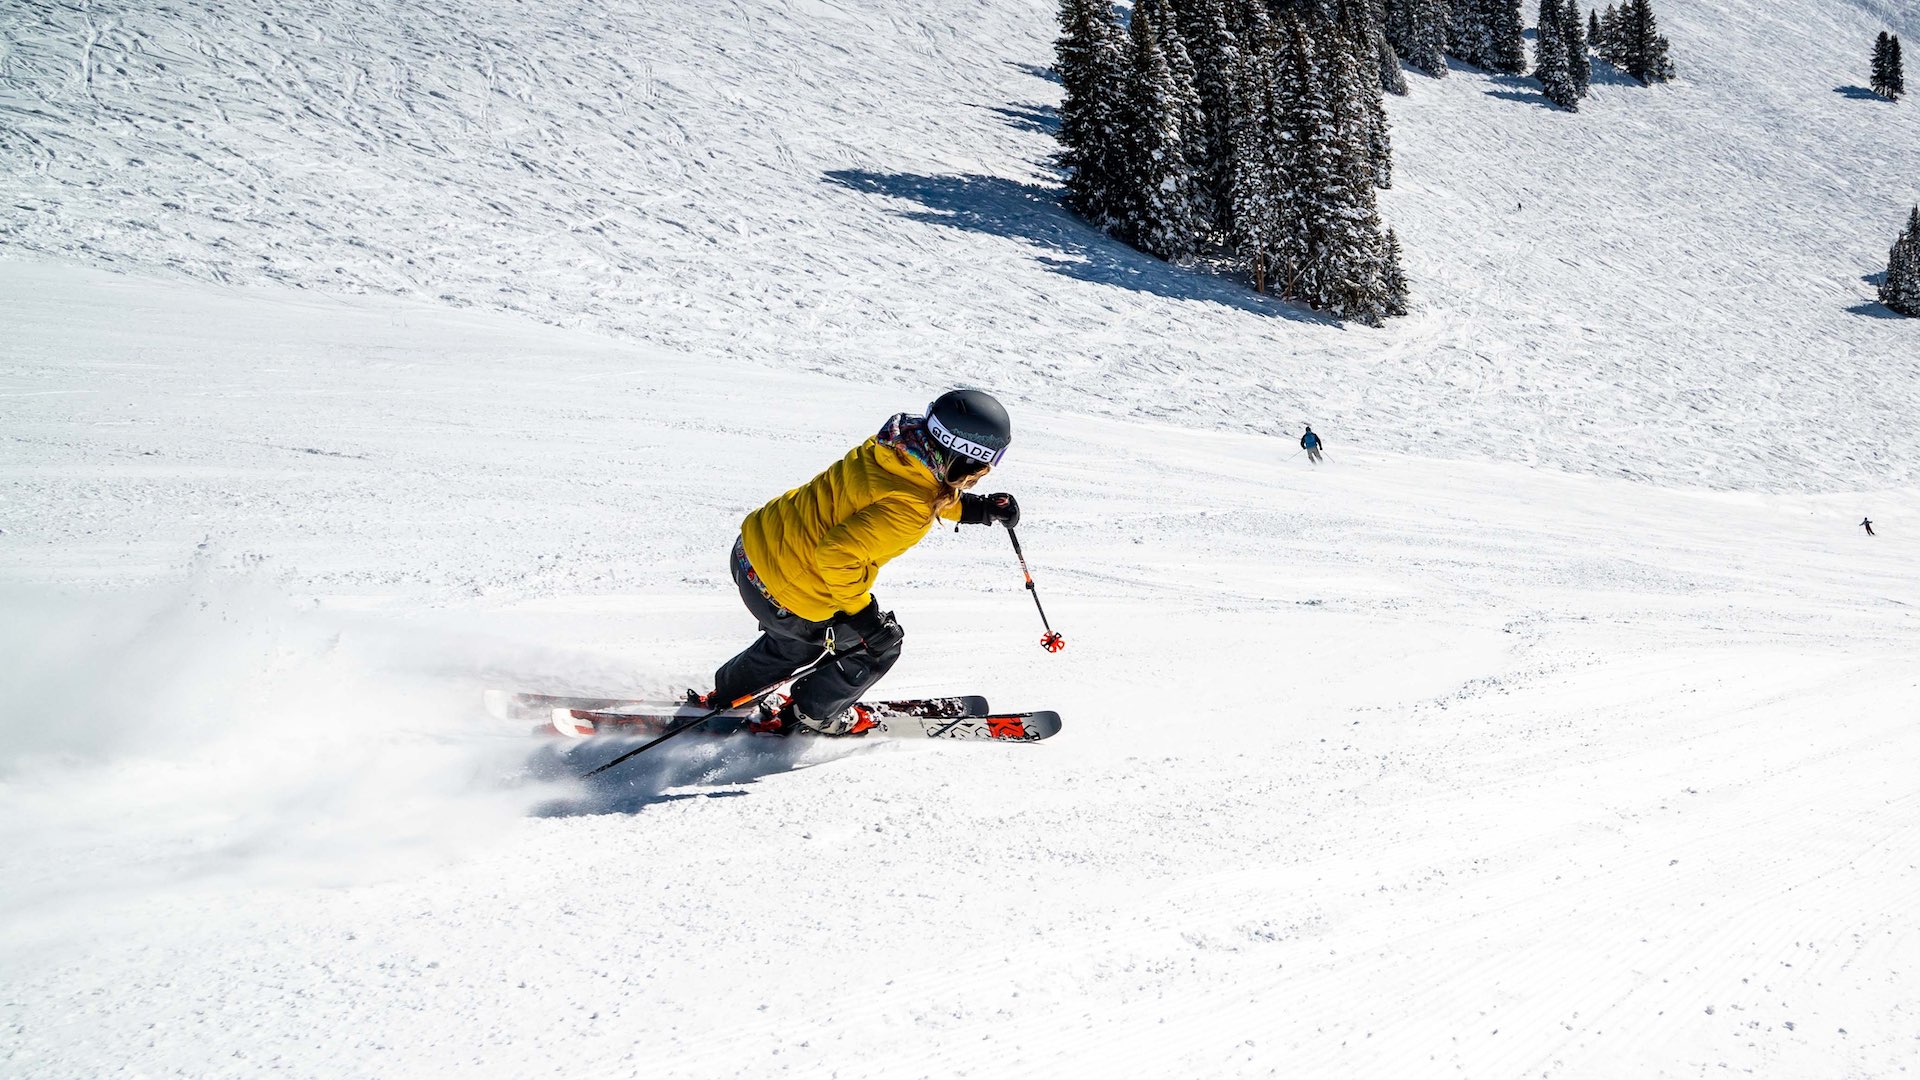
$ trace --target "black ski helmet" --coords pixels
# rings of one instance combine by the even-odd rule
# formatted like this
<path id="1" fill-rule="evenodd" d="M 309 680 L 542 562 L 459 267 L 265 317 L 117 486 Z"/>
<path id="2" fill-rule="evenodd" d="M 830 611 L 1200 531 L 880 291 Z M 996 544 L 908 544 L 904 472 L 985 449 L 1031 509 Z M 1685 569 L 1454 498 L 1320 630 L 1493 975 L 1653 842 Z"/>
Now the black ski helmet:
<path id="1" fill-rule="evenodd" d="M 927 407 L 926 422 L 929 434 L 948 455 L 944 478 L 952 482 L 969 470 L 960 468 L 964 463 L 975 469 L 997 464 L 1010 444 L 1011 432 L 1010 420 L 1004 407 L 990 394 L 980 390 L 962 389 L 943 393 Z"/>

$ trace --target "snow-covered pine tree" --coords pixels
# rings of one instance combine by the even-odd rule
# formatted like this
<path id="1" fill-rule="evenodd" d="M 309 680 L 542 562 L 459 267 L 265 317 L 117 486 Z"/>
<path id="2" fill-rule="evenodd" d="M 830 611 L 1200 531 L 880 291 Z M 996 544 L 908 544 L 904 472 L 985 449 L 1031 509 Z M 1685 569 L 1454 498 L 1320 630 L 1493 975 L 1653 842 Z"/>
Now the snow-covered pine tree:
<path id="1" fill-rule="evenodd" d="M 1597 48 L 1601 40 L 1602 32 L 1602 26 L 1600 16 L 1597 9 L 1590 9 L 1587 30 L 1587 41 Z"/>
<path id="2" fill-rule="evenodd" d="M 1371 18 L 1370 34 L 1378 65 L 1381 88 L 1387 93 L 1402 96 L 1409 94 L 1409 88 L 1401 68 L 1400 57 L 1386 31 L 1386 13 L 1385 0 L 1371 0 L 1370 7 Z"/>
<path id="3" fill-rule="evenodd" d="M 1284 96 L 1280 98 L 1292 167 L 1278 232 L 1283 261 L 1276 264 L 1286 296 L 1337 316 L 1377 325 L 1389 313 L 1383 269 L 1386 247 L 1374 193 L 1373 159 L 1364 88 L 1379 93 L 1363 42 L 1325 18 L 1289 11 L 1275 18 L 1284 35 Z"/>
<path id="4" fill-rule="evenodd" d="M 1617 66 L 1620 64 L 1620 36 L 1621 20 L 1620 15 L 1614 4 L 1609 3 L 1600 20 L 1600 31 L 1592 40 L 1592 47 L 1602 59 Z"/>
<path id="5" fill-rule="evenodd" d="M 1244 48 L 1266 48 L 1258 43 L 1268 40 L 1273 31 L 1272 20 L 1273 12 L 1268 0 L 1227 0 L 1228 26 L 1235 39 Z"/>
<path id="6" fill-rule="evenodd" d="M 1187 105 L 1168 60 L 1150 11 L 1136 6 L 1129 23 L 1130 67 L 1128 75 L 1126 122 L 1130 137 L 1120 182 L 1122 202 L 1118 234 L 1135 247 L 1168 261 L 1184 260 L 1194 253 L 1196 236 L 1191 171 L 1185 155 L 1181 129 Z"/>
<path id="7" fill-rule="evenodd" d="M 1277 246 L 1279 167 L 1274 110 L 1274 81 L 1271 68 L 1272 36 L 1264 23 L 1242 39 L 1236 55 L 1234 89 L 1230 97 L 1227 146 L 1228 220 L 1226 243 L 1237 259 L 1249 270 L 1257 291 L 1266 292 L 1267 272 Z"/>
<path id="8" fill-rule="evenodd" d="M 1318 18 L 1352 30 L 1378 58 L 1381 88 L 1389 93 L 1404 94 L 1408 92 L 1404 78 L 1400 73 L 1399 58 L 1385 32 L 1386 9 L 1384 0 L 1272 0 L 1271 6 L 1275 11 L 1295 10 L 1310 18 Z"/>
<path id="9" fill-rule="evenodd" d="M 1627 74 L 1648 85 L 1673 78 L 1674 70 L 1669 54 L 1669 41 L 1659 34 L 1651 0 L 1627 0 L 1620 17 L 1620 64 Z"/>
<path id="10" fill-rule="evenodd" d="M 1156 37 L 1167 60 L 1177 88 L 1181 92 L 1184 122 L 1191 128 L 1197 128 L 1203 124 L 1203 113 L 1197 87 L 1196 69 L 1174 14 L 1171 0 L 1136 0 L 1135 10 L 1145 9 L 1151 12 Z"/>
<path id="11" fill-rule="evenodd" d="M 1573 84 L 1576 100 L 1585 98 L 1590 93 L 1591 77 L 1591 63 L 1588 53 L 1587 34 L 1579 13 L 1577 0 L 1564 0 L 1562 12 L 1563 40 L 1566 53 L 1569 76 Z"/>
<path id="12" fill-rule="evenodd" d="M 1889 33 L 1883 30 L 1878 35 L 1875 41 L 1871 63 L 1870 88 L 1873 93 L 1884 97 L 1889 96 L 1889 77 L 1891 53 L 1891 38 Z"/>
<path id="13" fill-rule="evenodd" d="M 1365 189 L 1368 179 L 1376 189 L 1392 187 L 1392 163 L 1390 129 L 1382 89 L 1368 61 L 1375 55 L 1368 36 L 1378 37 L 1378 29 L 1349 18 L 1333 26 L 1333 55 L 1340 57 L 1346 88 L 1341 97 L 1345 110 L 1351 110 L 1352 135 L 1347 142 L 1365 153 L 1357 165 L 1360 175 L 1355 207 L 1344 218 L 1354 260 L 1345 267 L 1345 288 L 1350 316 L 1377 327 L 1393 312 L 1387 279 L 1388 244 L 1375 193 Z"/>
<path id="14" fill-rule="evenodd" d="M 1235 66 L 1235 92 L 1240 92 L 1249 79 L 1273 79 L 1278 38 L 1273 23 L 1273 11 L 1268 0 L 1227 0 L 1227 28 L 1233 35 L 1240 58 L 1251 61 L 1252 67 Z M 1265 117 L 1268 141 L 1273 140 L 1273 125 L 1279 123 L 1273 102 L 1273 86 L 1262 86 L 1260 103 L 1250 107 Z M 1272 169 L 1280 169 L 1276 162 Z M 1273 154 L 1269 148 L 1269 161 Z"/>
<path id="15" fill-rule="evenodd" d="M 1158 43 L 1170 70 L 1178 104 L 1178 119 L 1183 155 L 1187 164 L 1188 188 L 1193 204 L 1191 212 L 1191 231 L 1196 245 L 1213 214 L 1211 194 L 1199 180 L 1208 169 L 1210 152 L 1206 137 L 1206 115 L 1197 86 L 1196 69 L 1179 29 L 1169 0 L 1136 0 L 1135 12 L 1146 11 Z"/>
<path id="16" fill-rule="evenodd" d="M 1524 33 L 1524 19 L 1521 0 L 1488 0 L 1488 25 L 1491 36 L 1491 51 L 1488 65 L 1489 69 L 1517 75 L 1524 74 L 1528 69 Z"/>
<path id="17" fill-rule="evenodd" d="M 1229 25 L 1227 0 L 1181 0 L 1172 10 L 1194 68 L 1194 84 L 1204 119 L 1200 131 L 1186 133 L 1190 162 L 1198 162 L 1195 171 L 1197 226 L 1204 236 L 1224 236 L 1229 226 L 1227 166 L 1231 157 L 1229 125 L 1240 46 Z"/>
<path id="18" fill-rule="evenodd" d="M 1891 42 L 1889 73 L 1889 98 L 1896 101 L 1905 94 L 1901 41 L 1898 35 L 1892 35 Z"/>
<path id="19" fill-rule="evenodd" d="M 1487 0 L 1453 0 L 1450 9 L 1447 52 L 1467 63 L 1484 68 L 1491 67 L 1492 37 L 1487 14 Z"/>
<path id="20" fill-rule="evenodd" d="M 1379 55 L 1375 44 L 1384 45 L 1384 39 L 1376 29 L 1369 36 L 1356 38 L 1353 42 L 1355 63 L 1361 72 L 1368 75 L 1364 85 L 1356 86 L 1353 91 L 1364 128 L 1373 184 L 1379 189 L 1391 189 L 1393 181 L 1393 168 L 1390 121 L 1386 110 L 1384 92 L 1379 79 Z M 1403 94 L 1406 85 L 1401 82 Z M 1397 74 L 1397 61 L 1393 67 Z"/>
<path id="21" fill-rule="evenodd" d="M 1368 62 L 1379 60 L 1379 55 L 1365 38 L 1355 38 L 1354 43 L 1354 62 L 1369 78 L 1364 86 L 1354 86 L 1354 104 L 1359 112 L 1359 121 L 1367 149 L 1367 170 L 1377 188 L 1389 188 L 1394 185 L 1394 132 L 1386 116 L 1386 92 L 1380 89 L 1379 69 Z"/>
<path id="22" fill-rule="evenodd" d="M 1403 251 L 1394 231 L 1390 228 L 1386 232 L 1383 277 L 1387 301 L 1386 314 L 1394 316 L 1405 316 L 1409 310 L 1410 291 L 1403 264 Z"/>
<path id="23" fill-rule="evenodd" d="M 1126 70 L 1122 55 L 1122 39 L 1106 0 L 1062 0 L 1058 18 L 1063 33 L 1056 43 L 1055 69 L 1063 86 L 1058 160 L 1066 173 L 1066 204 L 1100 229 L 1110 229 L 1116 225 L 1123 203 L 1120 174 L 1124 167 Z"/>
<path id="24" fill-rule="evenodd" d="M 1562 24 L 1563 7 L 1559 0 L 1540 0 L 1535 51 L 1536 58 L 1534 72 L 1547 98 L 1563 108 L 1573 111 L 1578 109 L 1578 100 L 1569 70 Z"/>
<path id="25" fill-rule="evenodd" d="M 1274 151 L 1277 178 L 1276 219 L 1269 277 L 1281 296 L 1319 307 L 1320 281 L 1313 273 L 1312 257 L 1320 238 L 1312 230 L 1309 211 L 1319 206 L 1315 193 L 1321 189 L 1316 148 L 1331 125 L 1329 99 L 1330 91 L 1322 74 L 1314 43 L 1302 18 L 1291 12 L 1275 16 L 1272 22 L 1275 45 L 1272 55 Z"/>
<path id="26" fill-rule="evenodd" d="M 1335 33 L 1346 39 L 1345 53 L 1350 53 L 1362 71 L 1370 70 L 1385 42 L 1378 22 L 1382 10 L 1375 0 L 1317 0 L 1310 8 L 1309 23 L 1317 33 Z M 1350 88 L 1349 95 L 1358 106 L 1357 120 L 1361 124 L 1375 186 L 1384 189 L 1392 186 L 1392 163 L 1390 130 L 1381 83 L 1377 77 Z"/>
<path id="27" fill-rule="evenodd" d="M 1306 141 L 1302 136 L 1307 110 L 1324 97 L 1311 47 L 1298 17 L 1280 13 L 1265 20 L 1261 27 L 1265 65 L 1268 161 L 1272 177 L 1271 195 L 1273 214 L 1265 274 L 1268 289 L 1292 300 L 1300 296 L 1300 275 L 1309 258 L 1305 203 L 1313 188 L 1307 182 Z M 1266 0 L 1245 0 L 1265 10 Z"/>
<path id="28" fill-rule="evenodd" d="M 1416 70 L 1435 77 L 1444 77 L 1446 73 L 1447 34 L 1450 12 L 1448 0 L 1385 0 L 1385 29 L 1389 40 L 1401 59 Z M 1456 0 L 1464 5 L 1469 0 Z"/>
<path id="29" fill-rule="evenodd" d="M 1909 317 L 1920 317 L 1920 207 L 1915 207 L 1911 214 L 1906 228 L 1891 249 L 1888 269 L 1879 291 L 1879 299 L 1888 307 Z"/>

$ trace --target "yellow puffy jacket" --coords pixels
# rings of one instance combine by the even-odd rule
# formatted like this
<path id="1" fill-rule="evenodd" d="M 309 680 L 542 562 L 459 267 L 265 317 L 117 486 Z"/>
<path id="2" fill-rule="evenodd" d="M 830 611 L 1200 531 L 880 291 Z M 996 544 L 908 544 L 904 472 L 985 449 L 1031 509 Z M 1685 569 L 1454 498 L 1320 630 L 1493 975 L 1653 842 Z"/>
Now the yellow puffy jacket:
<path id="1" fill-rule="evenodd" d="M 867 440 L 809 482 L 773 500 L 746 516 L 741 531 L 744 553 L 775 601 L 793 614 L 813 622 L 831 621 L 837 613 L 856 613 L 870 604 L 870 590 L 880 567 L 920 541 L 934 524 L 934 507 L 945 491 L 929 466 L 898 445 L 875 437 Z M 959 520 L 959 502 L 950 499 L 939 515 L 948 520 Z"/>

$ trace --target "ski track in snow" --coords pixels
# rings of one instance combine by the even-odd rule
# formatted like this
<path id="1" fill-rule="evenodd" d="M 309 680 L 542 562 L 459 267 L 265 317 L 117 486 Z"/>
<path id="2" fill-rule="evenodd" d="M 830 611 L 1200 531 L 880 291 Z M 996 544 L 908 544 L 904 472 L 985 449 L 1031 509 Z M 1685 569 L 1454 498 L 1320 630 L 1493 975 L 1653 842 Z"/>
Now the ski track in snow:
<path id="1" fill-rule="evenodd" d="M 1915 1067 L 1916 653 L 1915 324 L 1875 316 L 1870 274 L 1920 191 L 1916 113 L 1851 95 L 1882 25 L 1920 40 L 1911 7 L 1880 0 L 1660 5 L 1682 79 L 1646 90 L 1602 71 L 1579 116 L 1551 112 L 1530 84 L 1460 69 L 1393 102 L 1398 180 L 1383 206 L 1406 246 L 1420 310 L 1380 331 L 1344 327 L 1108 245 L 1053 204 L 1049 0 L 374 5 L 29 1 L 0 10 L 0 897 L 0 1071 L 10 1075 L 634 1076 L 1898 1076 Z M 890 693 L 983 691 L 998 705 L 1060 708 L 1067 730 L 1039 747 L 677 742 L 590 785 L 567 779 L 612 749 L 549 747 L 479 709 L 483 684 L 664 694 L 697 683 L 749 633 L 723 562 L 740 516 L 952 381 L 1005 391 L 1019 439 L 997 479 L 1021 495 L 1035 580 L 1068 650 L 1050 657 L 1006 545 L 991 531 L 934 534 L 881 579 L 909 634 Z M 1299 419 L 1329 437 L 1326 466 L 1292 456 Z"/>
<path id="2" fill-rule="evenodd" d="M 1669 5 L 1661 14 L 1682 78 L 1645 89 L 1603 65 L 1580 115 L 1548 109 L 1530 81 L 1459 69 L 1392 102 L 1398 181 L 1382 205 L 1406 246 L 1419 311 L 1380 332 L 1342 326 L 1112 246 L 1060 211 L 1047 159 L 1057 87 L 1042 77 L 1055 29 L 1047 0 L 784 3 L 441 4 L 419 10 L 339 3 L 27 3 L 0 15 L 0 242 L 11 251 L 235 284 L 280 283 L 332 293 L 379 292 L 510 311 L 698 353 L 721 351 L 776 367 L 900 384 L 970 380 L 1049 406 L 1248 432 L 1311 419 L 1347 441 L 1397 453 L 1516 461 L 1697 487 L 1806 491 L 1912 483 L 1920 368 L 1912 326 L 1876 305 L 1871 280 L 1920 189 L 1917 111 L 1858 97 L 1873 33 L 1920 30 L 1905 7 L 1834 0 Z"/>
<path id="3" fill-rule="evenodd" d="M 726 542 L 745 508 L 806 476 L 902 404 L 899 392 L 401 301 L 147 283 L 49 264 L 0 264 L 16 357 L 7 388 L 0 681 L 10 688 L 0 769 L 0 1006 L 8 1071 L 43 1078 L 111 1073 L 569 1076 L 1464 1075 L 1495 1076 L 1895 1075 L 1915 1060 L 1912 998 L 1916 638 L 1912 495 L 1762 495 L 1685 491 L 1510 465 L 1452 463 L 1331 446 L 1324 467 L 1289 458 L 1291 442 L 1025 409 L 1002 479 L 1029 508 L 1022 532 L 1066 652 L 1049 657 L 1006 547 L 990 532 L 941 533 L 889 568 L 880 593 L 909 629 L 891 691 L 982 690 L 999 704 L 1060 707 L 1068 729 L 1039 747 L 682 742 L 584 787 L 565 780 L 613 750 L 555 751 L 479 710 L 480 684 L 664 691 L 699 680 L 749 629 L 723 578 Z M 737 405 L 743 394 L 788 403 L 790 432 Z M 1870 542 L 1854 523 L 1865 505 L 1883 528 Z"/>

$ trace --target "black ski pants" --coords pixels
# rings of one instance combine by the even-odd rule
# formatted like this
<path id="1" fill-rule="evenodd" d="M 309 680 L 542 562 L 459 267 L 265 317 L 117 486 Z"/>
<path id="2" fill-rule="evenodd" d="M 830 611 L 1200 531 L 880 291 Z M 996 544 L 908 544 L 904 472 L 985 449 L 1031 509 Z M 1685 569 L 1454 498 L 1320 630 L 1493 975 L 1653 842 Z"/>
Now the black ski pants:
<path id="1" fill-rule="evenodd" d="M 813 662 L 824 649 L 831 623 L 806 620 L 777 605 L 749 577 L 739 543 L 730 552 L 730 569 L 742 600 L 762 630 L 760 637 L 743 651 L 720 666 L 715 675 L 715 689 L 719 700 L 731 700 L 766 686 Z M 863 650 L 851 651 L 794 684 L 792 691 L 795 707 L 811 719 L 828 720 L 841 714 L 889 671 L 902 653 L 899 644 L 878 654 Z"/>

